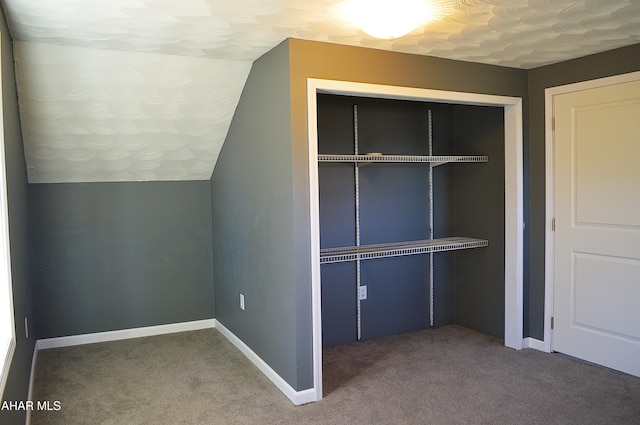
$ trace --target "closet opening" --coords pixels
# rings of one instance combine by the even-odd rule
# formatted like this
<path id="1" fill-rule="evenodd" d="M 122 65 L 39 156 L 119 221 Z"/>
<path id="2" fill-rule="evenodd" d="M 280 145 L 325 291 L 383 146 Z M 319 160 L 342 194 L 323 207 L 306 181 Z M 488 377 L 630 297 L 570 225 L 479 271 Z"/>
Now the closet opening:
<path id="1" fill-rule="evenodd" d="M 314 325 L 314 364 L 316 399 L 322 398 L 322 348 L 454 323 L 504 339 L 506 346 L 518 349 L 522 347 L 522 155 L 521 100 L 516 98 L 317 80 L 309 80 L 309 119 L 313 313 Z"/>

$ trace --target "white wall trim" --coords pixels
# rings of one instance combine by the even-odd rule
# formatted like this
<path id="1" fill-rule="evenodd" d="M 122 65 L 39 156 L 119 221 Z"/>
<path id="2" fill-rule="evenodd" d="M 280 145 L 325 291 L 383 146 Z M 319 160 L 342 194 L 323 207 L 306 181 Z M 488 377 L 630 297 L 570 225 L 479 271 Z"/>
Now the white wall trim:
<path id="1" fill-rule="evenodd" d="M 204 320 L 178 323 L 111 331 L 52 338 L 42 339 L 37 340 L 36 345 L 36 350 L 65 347 L 87 344 L 113 341 L 136 338 L 166 334 L 212 328 L 216 327 L 214 319 L 206 319 Z"/>
<path id="2" fill-rule="evenodd" d="M 553 105 L 553 96 L 605 86 L 625 83 L 640 80 L 640 71 L 553 87 L 545 89 L 545 164 L 546 170 L 545 179 L 545 288 L 544 325 L 544 347 L 542 351 L 549 352 L 553 351 L 553 333 L 551 327 L 551 319 L 554 313 L 554 302 L 555 248 L 555 237 L 552 227 L 552 221 L 555 216 L 555 174 L 554 133 L 552 127 L 552 121 L 554 116 Z"/>
<path id="3" fill-rule="evenodd" d="M 17 341 L 15 317 L 15 311 L 13 303 L 13 287 L 11 261 L 11 255 L 8 202 L 7 193 L 5 145 L 4 135 L 3 106 L 0 101 L 0 228 L 0 334 L 0 388 L 0 398 L 4 396 L 4 390 L 15 351 Z M 2 84 L 0 84 L 0 100 L 2 97 Z M 2 78 L 2 70 L 0 66 L 0 82 Z M 4 36 L 0 33 L 0 38 Z"/>
<path id="4" fill-rule="evenodd" d="M 504 336 L 505 346 L 516 349 L 522 349 L 524 319 L 523 294 L 524 253 L 523 170 L 523 131 L 522 98 L 497 98 L 492 100 L 498 102 L 495 106 L 504 106 L 505 156 L 505 210 L 504 214 L 505 224 L 505 295 Z"/>
<path id="5" fill-rule="evenodd" d="M 530 337 L 526 337 L 523 341 L 523 348 L 529 348 L 541 351 L 547 352 L 545 348 L 545 345 L 544 341 Z"/>
<path id="6" fill-rule="evenodd" d="M 311 402 L 316 401 L 316 392 L 314 388 L 301 391 L 297 391 L 292 387 L 281 377 L 263 360 L 240 339 L 221 323 L 215 319 L 215 327 L 223 335 L 251 361 L 266 377 L 270 379 L 275 386 L 296 405 L 299 405 Z"/>
<path id="7" fill-rule="evenodd" d="M 318 148 L 317 121 L 317 106 L 316 95 L 319 88 L 314 80 L 308 80 L 307 91 L 309 157 L 310 207 L 310 232 L 311 276 L 312 312 L 313 368 L 315 395 L 315 400 L 321 400 L 323 396 L 322 383 L 322 329 L 321 306 L 321 289 L 320 280 L 321 272 L 319 259 L 320 255 L 319 199 L 318 192 L 319 185 L 317 163 Z"/>
<path id="8" fill-rule="evenodd" d="M 37 340 L 35 344 L 32 359 L 30 374 L 27 400 L 32 400 L 35 372 L 38 354 L 39 350 L 74 346 L 94 343 L 105 342 L 159 335 L 212 328 L 215 328 L 215 319 L 207 319 L 203 320 L 145 327 L 103 332 L 77 335 L 71 336 L 51 338 Z M 31 421 L 31 412 L 27 410 L 25 425 L 30 425 Z"/>
<path id="9" fill-rule="evenodd" d="M 33 388 L 35 377 L 35 371 L 37 360 L 38 355 L 38 351 L 37 344 L 35 344 L 34 347 L 32 358 L 30 373 L 28 391 L 27 400 L 33 400 Z M 26 416 L 25 425 L 30 425 L 31 421 L 31 410 L 27 410 Z"/>
<path id="10" fill-rule="evenodd" d="M 368 97 L 476 105 L 504 106 L 505 130 L 505 324 L 505 346 L 516 349 L 523 349 L 523 231 L 524 227 L 523 212 L 523 134 L 522 98 L 513 97 L 371 84 L 309 78 L 307 84 L 308 135 L 309 139 L 310 227 L 312 276 L 312 295 L 314 370 L 315 388 L 321 388 L 322 374 L 321 355 L 322 351 L 319 248 L 320 250 L 319 229 L 318 191 L 316 93 L 327 93 Z M 317 400 L 323 395 L 319 392 Z"/>
<path id="11" fill-rule="evenodd" d="M 296 391 L 265 362 L 242 341 L 215 318 L 202 320 L 129 329 L 78 335 L 37 340 L 34 349 L 31 367 L 28 395 L 28 400 L 32 400 L 32 395 L 38 351 L 46 349 L 66 347 L 96 343 L 152 336 L 205 329 L 215 328 L 237 348 L 268 378 L 296 405 L 308 403 L 316 400 L 316 388 L 300 391 Z M 27 412 L 26 425 L 30 424 L 30 414 Z"/>
<path id="12" fill-rule="evenodd" d="M 555 267 L 554 265 L 555 251 L 554 237 L 552 227 L 552 222 L 555 215 L 555 204 L 554 197 L 555 191 L 554 180 L 554 155 L 552 123 L 553 117 L 553 90 L 545 89 L 545 167 L 546 171 L 545 176 L 545 289 L 543 335 L 544 351 L 550 353 L 552 349 L 552 337 L 551 322 L 553 314 L 553 283 Z"/>

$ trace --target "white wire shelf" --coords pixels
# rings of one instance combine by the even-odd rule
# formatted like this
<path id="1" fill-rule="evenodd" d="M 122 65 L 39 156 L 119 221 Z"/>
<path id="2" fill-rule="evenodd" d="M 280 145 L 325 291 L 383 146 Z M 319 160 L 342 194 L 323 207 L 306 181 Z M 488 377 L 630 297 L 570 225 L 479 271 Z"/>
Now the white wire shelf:
<path id="1" fill-rule="evenodd" d="M 371 163 L 430 163 L 435 166 L 450 163 L 470 163 L 488 162 L 488 157 L 481 155 L 460 155 L 438 156 L 431 155 L 425 156 L 399 155 L 361 154 L 357 155 L 349 154 L 318 154 L 318 162 L 354 162 L 360 165 L 365 165 Z"/>
<path id="2" fill-rule="evenodd" d="M 488 246 L 488 241 L 483 239 L 470 238 L 464 237 L 449 237 L 447 238 L 431 239 L 383 244 L 376 244 L 346 247 L 326 248 L 320 250 L 320 264 L 324 264 L 369 259 L 390 257 L 458 250 Z"/>

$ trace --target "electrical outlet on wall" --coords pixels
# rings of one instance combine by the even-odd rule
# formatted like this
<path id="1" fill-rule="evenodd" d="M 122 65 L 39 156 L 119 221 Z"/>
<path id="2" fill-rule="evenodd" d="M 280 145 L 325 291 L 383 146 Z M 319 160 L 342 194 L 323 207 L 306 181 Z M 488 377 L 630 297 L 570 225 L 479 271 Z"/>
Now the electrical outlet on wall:
<path id="1" fill-rule="evenodd" d="M 361 300 L 366 300 L 367 298 L 367 286 L 359 286 L 358 289 L 358 299 Z"/>
<path id="2" fill-rule="evenodd" d="M 25 335 L 26 339 L 30 338 L 29 337 L 28 317 L 26 315 L 24 319 Z"/>
<path id="3" fill-rule="evenodd" d="M 240 294 L 240 306 L 241 310 L 245 310 L 245 299 L 243 294 Z"/>

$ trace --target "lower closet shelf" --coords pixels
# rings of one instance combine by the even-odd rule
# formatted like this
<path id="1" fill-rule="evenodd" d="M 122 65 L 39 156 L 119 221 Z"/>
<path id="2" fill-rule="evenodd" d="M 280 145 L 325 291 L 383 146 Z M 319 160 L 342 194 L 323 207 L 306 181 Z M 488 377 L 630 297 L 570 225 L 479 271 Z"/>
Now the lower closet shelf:
<path id="1" fill-rule="evenodd" d="M 358 260 L 400 256 L 448 251 L 482 247 L 488 246 L 488 241 L 483 239 L 470 238 L 464 237 L 450 237 L 445 238 L 400 242 L 395 243 L 364 245 L 347 247 L 325 248 L 320 250 L 320 264 L 324 264 Z"/>

